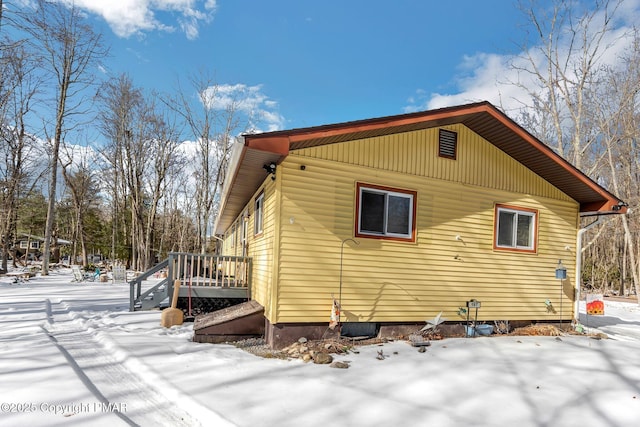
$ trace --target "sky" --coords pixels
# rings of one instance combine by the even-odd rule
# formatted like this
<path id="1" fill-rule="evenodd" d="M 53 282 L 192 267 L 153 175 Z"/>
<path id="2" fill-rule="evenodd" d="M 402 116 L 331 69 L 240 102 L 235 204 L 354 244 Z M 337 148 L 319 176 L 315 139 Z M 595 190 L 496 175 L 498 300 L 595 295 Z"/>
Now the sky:
<path id="1" fill-rule="evenodd" d="M 392 2 L 376 0 L 278 1 L 248 0 L 75 0 L 76 5 L 86 12 L 89 23 L 102 33 L 111 55 L 104 63 L 105 77 L 128 73 L 138 87 L 167 92 L 174 90 L 179 79 L 183 83 L 201 71 L 213 75 L 222 92 L 243 97 L 245 109 L 259 112 L 263 119 L 261 130 L 290 129 L 378 117 L 484 100 L 507 106 L 523 94 L 500 83 L 510 77 L 505 64 L 518 53 L 526 37 L 526 21 L 515 0 L 485 1 L 470 0 L 442 1 L 400 0 Z M 616 26 L 621 29 L 639 20 L 640 0 L 626 0 L 625 10 Z"/>
<path id="2" fill-rule="evenodd" d="M 494 426 L 498 427 L 605 426 L 625 427 L 637 425 L 640 412 L 640 306 L 635 302 L 616 302 L 605 298 L 605 315 L 585 317 L 583 301 L 580 318 L 589 335 L 537 336 L 504 335 L 470 338 L 454 338 L 432 341 L 424 353 L 400 339 L 378 345 L 359 346 L 334 358 L 350 366 L 343 370 L 293 359 L 262 358 L 228 344 L 193 343 L 193 323 L 162 328 L 160 311 L 128 312 L 128 283 L 94 282 L 75 283 L 70 269 L 61 268 L 44 277 L 37 275 L 25 283 L 13 284 L 10 276 L 0 277 L 0 423 L 3 427 L 36 426 L 178 426 L 237 427 L 416 426 L 433 425 L 443 427 Z M 603 333 L 609 339 L 593 339 Z"/>

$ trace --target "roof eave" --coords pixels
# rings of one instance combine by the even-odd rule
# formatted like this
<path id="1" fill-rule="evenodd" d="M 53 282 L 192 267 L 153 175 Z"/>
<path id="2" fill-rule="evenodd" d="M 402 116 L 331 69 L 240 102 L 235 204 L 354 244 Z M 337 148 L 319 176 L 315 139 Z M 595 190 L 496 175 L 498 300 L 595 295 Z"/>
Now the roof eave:
<path id="1" fill-rule="evenodd" d="M 465 125 L 504 152 L 580 203 L 580 215 L 589 215 L 595 211 L 597 215 L 627 213 L 626 204 L 587 176 L 487 101 L 408 114 L 290 130 L 244 135 L 241 140 L 243 144 L 241 155 L 230 167 L 230 178 L 225 181 L 221 207 L 215 230 L 220 234 L 226 230 L 266 177 L 262 169 L 263 163 L 274 162 L 278 164 L 293 150 L 375 136 L 450 125 L 456 123 Z M 235 197 L 229 210 L 231 195 Z M 240 184 L 243 189 L 235 189 Z"/>
<path id="2" fill-rule="evenodd" d="M 272 162 L 279 164 L 284 158 L 288 152 L 288 143 L 284 138 L 263 139 L 258 142 L 241 135 L 234 146 L 229 164 L 229 168 L 222 191 L 220 209 L 214 225 L 214 233 L 220 235 L 224 233 L 240 213 L 251 196 L 264 180 L 267 175 L 262 165 Z"/>

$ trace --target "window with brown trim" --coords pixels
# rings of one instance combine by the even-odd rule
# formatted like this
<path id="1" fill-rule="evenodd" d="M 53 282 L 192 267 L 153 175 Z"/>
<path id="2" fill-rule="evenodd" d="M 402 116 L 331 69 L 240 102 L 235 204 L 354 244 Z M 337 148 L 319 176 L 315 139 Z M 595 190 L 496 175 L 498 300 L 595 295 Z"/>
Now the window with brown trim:
<path id="1" fill-rule="evenodd" d="M 537 251 L 538 210 L 510 206 L 506 205 L 496 204 L 495 211 L 494 248 L 500 250 L 507 250 L 533 253 Z"/>
<path id="2" fill-rule="evenodd" d="M 441 129 L 439 131 L 439 136 L 438 155 L 442 157 L 455 160 L 457 156 L 457 133 L 452 131 Z"/>
<path id="3" fill-rule="evenodd" d="M 356 206 L 356 237 L 363 237 L 397 240 L 415 241 L 416 192 L 412 191 L 361 183 L 357 183 Z"/>

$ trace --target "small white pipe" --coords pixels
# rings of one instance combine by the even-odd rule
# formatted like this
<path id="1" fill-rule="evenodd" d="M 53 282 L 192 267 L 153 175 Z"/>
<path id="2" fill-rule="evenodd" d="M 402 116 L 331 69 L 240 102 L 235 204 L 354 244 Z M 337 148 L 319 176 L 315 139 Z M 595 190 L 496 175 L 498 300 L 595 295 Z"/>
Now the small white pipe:
<path id="1" fill-rule="evenodd" d="M 579 321 L 579 306 L 580 298 L 581 280 L 582 258 L 582 239 L 585 232 L 594 226 L 602 222 L 603 218 L 599 215 L 595 221 L 578 230 L 576 241 L 576 251 L 575 274 L 575 290 L 574 313 L 574 320 L 577 324 Z"/>

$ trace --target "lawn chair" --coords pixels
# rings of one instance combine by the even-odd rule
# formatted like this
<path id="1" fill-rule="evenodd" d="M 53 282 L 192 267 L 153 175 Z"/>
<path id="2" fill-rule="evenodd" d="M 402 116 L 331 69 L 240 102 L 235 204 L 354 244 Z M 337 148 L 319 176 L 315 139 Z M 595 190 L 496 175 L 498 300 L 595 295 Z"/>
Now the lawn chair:
<path id="1" fill-rule="evenodd" d="M 82 271 L 81 267 L 78 265 L 73 265 L 71 266 L 74 278 L 73 282 L 82 282 L 86 280 L 91 280 L 92 282 L 95 278 L 95 272 L 93 275 L 89 273 Z"/>

